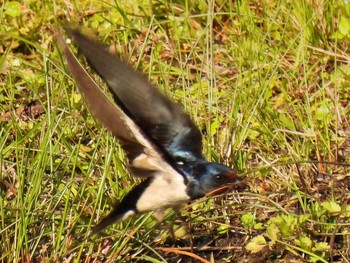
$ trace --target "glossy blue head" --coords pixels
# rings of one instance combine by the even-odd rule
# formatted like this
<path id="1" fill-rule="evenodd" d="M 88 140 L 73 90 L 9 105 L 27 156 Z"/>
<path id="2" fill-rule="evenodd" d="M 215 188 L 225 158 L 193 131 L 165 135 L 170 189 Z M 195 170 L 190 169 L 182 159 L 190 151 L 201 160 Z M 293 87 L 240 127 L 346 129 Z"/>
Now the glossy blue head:
<path id="1" fill-rule="evenodd" d="M 187 191 L 190 196 L 192 200 L 202 197 L 211 192 L 217 189 L 229 184 L 238 185 L 242 185 L 242 181 L 237 175 L 237 171 L 232 169 L 227 166 L 217 163 L 205 162 L 201 162 L 191 167 L 191 175 L 189 179 Z"/>

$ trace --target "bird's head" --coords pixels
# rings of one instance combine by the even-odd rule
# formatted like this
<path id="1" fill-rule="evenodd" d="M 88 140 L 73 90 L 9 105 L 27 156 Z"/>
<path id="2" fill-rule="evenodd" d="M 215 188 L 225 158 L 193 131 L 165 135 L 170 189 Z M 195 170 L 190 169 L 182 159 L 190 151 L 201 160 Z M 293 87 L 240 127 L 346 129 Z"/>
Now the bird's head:
<path id="1" fill-rule="evenodd" d="M 223 189 L 231 188 L 236 189 L 241 189 L 245 186 L 244 180 L 237 175 L 237 171 L 229 167 L 222 164 L 209 162 L 198 163 L 194 168 L 193 166 L 192 175 L 188 185 L 188 192 L 192 199 L 196 199 L 202 197 L 206 195 L 216 195 L 222 192 Z"/>

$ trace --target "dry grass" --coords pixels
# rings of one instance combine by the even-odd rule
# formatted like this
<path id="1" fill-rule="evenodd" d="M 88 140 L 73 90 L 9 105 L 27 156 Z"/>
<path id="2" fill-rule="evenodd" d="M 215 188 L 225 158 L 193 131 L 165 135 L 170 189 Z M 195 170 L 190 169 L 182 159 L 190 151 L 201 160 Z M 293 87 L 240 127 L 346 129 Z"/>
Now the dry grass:
<path id="1" fill-rule="evenodd" d="M 221 1 L 211 2 L 197 1 L 172 3 L 128 1 L 108 2 L 2 1 L 0 15 L 0 150 L 0 192 L 0 262 L 192 262 L 249 262 L 349 262 L 349 231 L 350 223 L 349 188 L 350 116 L 349 67 L 350 11 L 346 1 Z M 148 214 L 113 226 L 90 241 L 81 241 L 90 229 L 137 182 L 125 172 L 122 152 L 113 138 L 90 116 L 67 71 L 53 38 L 52 30 L 65 20 L 81 24 L 112 50 L 119 52 L 172 99 L 183 104 L 203 133 L 206 157 L 234 166 L 248 179 L 248 189 L 241 193 L 231 193 L 212 199 L 201 200 L 185 207 L 179 216 L 170 212 L 163 223 L 157 222 Z M 175 229 L 176 239 L 170 238 L 167 223 Z"/>

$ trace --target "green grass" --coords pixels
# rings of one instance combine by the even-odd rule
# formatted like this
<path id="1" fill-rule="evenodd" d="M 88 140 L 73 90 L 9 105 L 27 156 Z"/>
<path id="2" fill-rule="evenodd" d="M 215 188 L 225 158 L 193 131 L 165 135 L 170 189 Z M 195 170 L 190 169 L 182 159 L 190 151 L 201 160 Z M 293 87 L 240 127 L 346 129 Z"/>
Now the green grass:
<path id="1" fill-rule="evenodd" d="M 346 1 L 217 1 L 211 4 L 207 1 L 149 2 L 143 1 L 41 1 L 25 0 L 0 2 L 0 251 L 0 262 L 98 262 L 178 262 L 186 262 L 195 257 L 214 262 L 349 262 L 350 207 L 349 203 L 350 125 L 350 66 L 350 8 Z M 82 241 L 89 231 L 138 181 L 125 172 L 123 154 L 117 143 L 89 114 L 68 73 L 53 36 L 53 30 L 66 20 L 80 24 L 102 42 L 121 53 L 134 67 L 143 72 L 169 97 L 183 104 L 203 133 L 205 154 L 208 159 L 222 162 L 235 167 L 249 179 L 247 191 L 198 201 L 183 208 L 180 217 L 170 211 L 164 220 L 175 229 L 176 239 L 172 239 L 166 225 L 156 221 L 150 213 L 113 225 L 90 241 Z"/>

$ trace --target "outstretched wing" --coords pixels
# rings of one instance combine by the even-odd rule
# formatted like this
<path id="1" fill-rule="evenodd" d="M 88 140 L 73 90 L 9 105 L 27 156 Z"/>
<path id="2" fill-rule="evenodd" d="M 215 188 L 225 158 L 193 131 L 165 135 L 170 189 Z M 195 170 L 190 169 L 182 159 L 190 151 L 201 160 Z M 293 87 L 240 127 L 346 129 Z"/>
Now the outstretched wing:
<path id="1" fill-rule="evenodd" d="M 76 81 L 78 87 L 91 112 L 112 134 L 118 138 L 127 156 L 129 169 L 132 175 L 146 177 L 155 175 L 165 171 L 167 172 L 162 174 L 171 178 L 174 176 L 181 176 L 169 163 L 165 161 L 162 151 L 157 149 L 158 145 L 154 145 L 132 119 L 127 115 L 105 95 L 98 85 L 95 83 L 76 58 L 67 45 L 60 34 L 57 34 L 57 41 L 63 52 L 67 62 L 70 71 Z"/>
<path id="2" fill-rule="evenodd" d="M 104 47 L 80 33 L 78 30 L 66 29 L 77 43 L 80 51 L 86 58 L 89 63 L 107 84 L 116 102 L 121 108 L 151 139 L 159 148 L 163 149 L 175 160 L 179 157 L 189 158 L 192 156 L 201 157 L 202 145 L 201 133 L 195 125 L 188 114 L 184 113 L 181 106 L 170 101 L 153 86 L 149 82 L 145 76 L 137 72 L 130 66 L 124 62 L 118 57 L 113 55 L 106 51 Z"/>

